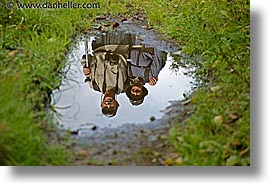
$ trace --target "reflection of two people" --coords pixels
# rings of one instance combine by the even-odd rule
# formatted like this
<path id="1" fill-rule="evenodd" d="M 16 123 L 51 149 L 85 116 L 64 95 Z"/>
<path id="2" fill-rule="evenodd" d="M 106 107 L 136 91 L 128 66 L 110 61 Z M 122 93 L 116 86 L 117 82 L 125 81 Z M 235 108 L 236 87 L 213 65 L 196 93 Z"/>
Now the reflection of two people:
<path id="1" fill-rule="evenodd" d="M 143 86 L 147 83 L 152 86 L 156 85 L 158 79 L 158 75 L 161 69 L 164 67 L 166 59 L 166 54 L 156 49 L 156 48 L 145 45 L 141 45 L 134 35 L 130 34 L 126 34 L 119 32 L 114 32 L 103 35 L 103 34 L 92 43 L 93 49 L 93 56 L 88 55 L 89 67 L 87 68 L 83 68 L 84 75 L 91 78 L 90 85 L 93 89 L 104 94 L 101 103 L 102 113 L 108 117 L 115 116 L 119 106 L 119 104 L 116 99 L 116 95 L 125 92 L 131 103 L 131 104 L 136 106 L 142 104 L 146 95 L 148 95 L 148 90 Z M 84 54 L 82 59 L 86 59 Z M 84 67 L 84 62 L 81 63 Z"/>

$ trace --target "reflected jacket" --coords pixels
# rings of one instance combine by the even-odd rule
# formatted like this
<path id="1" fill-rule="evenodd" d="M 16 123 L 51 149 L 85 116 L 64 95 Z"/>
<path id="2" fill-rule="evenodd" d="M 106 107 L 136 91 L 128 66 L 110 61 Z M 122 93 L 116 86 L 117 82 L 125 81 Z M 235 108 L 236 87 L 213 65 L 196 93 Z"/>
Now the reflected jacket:
<path id="1" fill-rule="evenodd" d="M 127 60 L 129 52 L 129 45 L 104 45 L 106 46 L 101 46 L 95 49 L 92 57 L 89 58 L 91 73 L 91 78 L 90 87 L 94 89 L 103 93 L 107 90 L 114 88 L 116 88 L 116 94 L 124 92 L 128 86 L 127 64 Z"/>
<path id="2" fill-rule="evenodd" d="M 142 78 L 144 82 L 143 84 L 149 82 L 149 79 L 154 77 L 158 77 L 160 70 L 164 67 L 166 60 L 166 54 L 156 48 L 152 47 L 139 47 L 141 48 L 132 49 L 130 59 L 130 66 L 128 66 L 128 74 L 131 79 L 135 78 L 136 77 Z"/>

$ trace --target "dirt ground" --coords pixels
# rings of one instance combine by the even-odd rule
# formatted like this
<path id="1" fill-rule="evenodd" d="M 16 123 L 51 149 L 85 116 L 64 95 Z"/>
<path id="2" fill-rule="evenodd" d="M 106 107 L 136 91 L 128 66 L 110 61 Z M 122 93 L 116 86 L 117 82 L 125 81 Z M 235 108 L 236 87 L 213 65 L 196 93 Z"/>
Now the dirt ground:
<path id="1" fill-rule="evenodd" d="M 171 127 L 176 124 L 180 128 L 184 126 L 184 121 L 192 111 L 192 105 L 187 105 L 183 102 L 179 101 L 166 108 L 164 117 L 162 119 L 143 124 L 126 124 L 116 128 L 106 128 L 98 130 L 96 129 L 90 129 L 80 130 L 77 134 L 71 135 L 73 143 L 70 148 L 75 151 L 75 165 L 177 165 L 181 160 L 178 154 L 174 152 L 169 142 L 168 135 Z"/>

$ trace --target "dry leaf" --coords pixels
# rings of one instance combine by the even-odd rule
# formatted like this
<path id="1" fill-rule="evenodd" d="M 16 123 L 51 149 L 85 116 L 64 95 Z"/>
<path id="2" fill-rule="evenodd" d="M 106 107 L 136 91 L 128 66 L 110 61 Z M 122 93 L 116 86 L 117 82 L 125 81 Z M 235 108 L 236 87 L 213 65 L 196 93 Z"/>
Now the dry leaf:
<path id="1" fill-rule="evenodd" d="M 216 68 L 216 67 L 221 61 L 220 60 L 216 60 L 212 65 L 211 67 L 212 69 Z"/>
<path id="2" fill-rule="evenodd" d="M 19 50 L 13 50 L 7 55 L 10 57 L 14 57 L 15 55 L 18 51 Z"/>
<path id="3" fill-rule="evenodd" d="M 230 115 L 229 113 L 229 116 L 232 121 L 237 121 L 235 120 L 239 119 L 239 116 L 236 115 L 231 113 Z"/>
<path id="4" fill-rule="evenodd" d="M 175 164 L 175 161 L 172 159 L 170 158 L 168 158 L 164 160 L 165 165 L 171 166 Z"/>

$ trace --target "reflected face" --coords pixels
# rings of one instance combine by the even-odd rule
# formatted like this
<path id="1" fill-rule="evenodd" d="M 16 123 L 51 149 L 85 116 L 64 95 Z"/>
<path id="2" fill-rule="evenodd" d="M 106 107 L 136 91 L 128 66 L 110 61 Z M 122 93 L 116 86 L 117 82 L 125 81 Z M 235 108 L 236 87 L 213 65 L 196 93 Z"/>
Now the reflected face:
<path id="1" fill-rule="evenodd" d="M 133 85 L 135 86 L 132 86 L 131 90 L 131 94 L 137 96 L 141 96 L 142 94 L 142 87 L 144 86 L 139 86 Z"/>
<path id="2" fill-rule="evenodd" d="M 101 107 L 103 108 L 110 109 L 115 109 L 117 106 L 117 102 L 111 97 L 108 96 L 104 97 L 104 98 L 101 103 Z"/>

